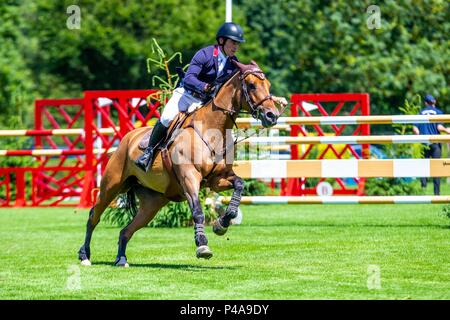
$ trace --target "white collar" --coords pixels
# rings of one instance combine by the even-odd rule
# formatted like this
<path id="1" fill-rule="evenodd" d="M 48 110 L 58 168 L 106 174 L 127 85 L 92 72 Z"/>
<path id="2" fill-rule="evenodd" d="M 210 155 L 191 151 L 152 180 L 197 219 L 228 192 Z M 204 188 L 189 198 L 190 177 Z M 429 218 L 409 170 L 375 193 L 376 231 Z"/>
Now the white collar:
<path id="1" fill-rule="evenodd" d="M 226 57 L 225 55 L 220 48 L 219 46 L 219 58 L 218 56 L 219 60 L 223 61 L 227 59 L 227 55 Z"/>

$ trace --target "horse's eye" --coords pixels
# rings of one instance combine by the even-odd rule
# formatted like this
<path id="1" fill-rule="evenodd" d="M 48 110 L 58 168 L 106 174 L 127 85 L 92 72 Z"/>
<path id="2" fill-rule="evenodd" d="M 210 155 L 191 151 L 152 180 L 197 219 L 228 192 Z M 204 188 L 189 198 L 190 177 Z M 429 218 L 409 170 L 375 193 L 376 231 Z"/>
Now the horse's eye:
<path id="1" fill-rule="evenodd" d="M 248 86 L 249 90 L 255 90 L 256 88 L 256 87 L 254 83 L 249 83 Z"/>

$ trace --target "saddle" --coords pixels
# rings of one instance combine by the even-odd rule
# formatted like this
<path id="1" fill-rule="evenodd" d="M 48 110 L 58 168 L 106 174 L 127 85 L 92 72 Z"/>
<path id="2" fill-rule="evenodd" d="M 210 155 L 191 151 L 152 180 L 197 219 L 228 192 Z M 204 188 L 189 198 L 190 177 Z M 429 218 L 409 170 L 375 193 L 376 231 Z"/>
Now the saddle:
<path id="1" fill-rule="evenodd" d="M 177 129 L 181 127 L 181 126 L 184 122 L 185 118 L 187 118 L 188 114 L 189 113 L 182 113 L 180 112 L 175 118 L 172 122 L 168 129 L 165 137 L 157 144 L 155 148 L 155 153 L 157 150 L 161 150 L 162 147 L 167 145 L 173 132 Z M 152 131 L 153 130 L 148 130 L 144 135 L 140 141 L 138 146 L 140 150 L 145 150 L 148 146 Z"/>
<path id="2" fill-rule="evenodd" d="M 167 171 L 173 174 L 172 169 L 173 165 L 168 150 L 174 141 L 178 134 L 174 135 L 173 133 L 178 129 L 182 128 L 188 116 L 197 110 L 196 108 L 193 112 L 179 113 L 172 122 L 168 129 L 165 137 L 156 145 L 154 150 L 153 161 L 156 159 L 158 152 L 161 152 L 161 156 L 163 164 Z M 152 130 L 148 130 L 144 135 L 140 141 L 138 147 L 141 150 L 145 150 L 148 145 L 151 136 Z"/>
<path id="3" fill-rule="evenodd" d="M 161 151 L 162 160 L 167 169 L 171 171 L 172 167 L 172 163 L 168 153 L 168 149 L 175 139 L 177 135 L 173 136 L 173 134 L 177 129 L 181 129 L 187 118 L 197 110 L 208 104 L 216 95 L 220 89 L 235 73 L 230 73 L 232 74 L 223 75 L 217 78 L 212 84 L 215 90 L 201 99 L 201 103 L 192 105 L 185 113 L 179 113 L 172 122 L 164 138 L 155 147 L 153 159 L 155 159 L 159 151 Z M 152 130 L 145 133 L 138 146 L 140 150 L 145 150 L 149 143 Z M 180 82 L 178 86 L 182 86 L 185 74 L 181 68 L 177 67 L 176 70 L 180 78 Z M 190 127 L 189 123 L 186 127 Z"/>

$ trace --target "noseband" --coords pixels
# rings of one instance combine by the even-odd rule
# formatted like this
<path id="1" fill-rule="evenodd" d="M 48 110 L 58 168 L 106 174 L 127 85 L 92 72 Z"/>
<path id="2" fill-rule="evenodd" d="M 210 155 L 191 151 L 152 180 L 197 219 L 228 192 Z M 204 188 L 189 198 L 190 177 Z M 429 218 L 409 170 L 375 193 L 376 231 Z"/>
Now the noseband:
<path id="1" fill-rule="evenodd" d="M 256 68 L 253 69 L 249 70 L 247 70 L 241 75 L 239 79 L 241 80 L 242 86 L 242 91 L 244 95 L 246 101 L 251 111 L 250 114 L 251 114 L 253 118 L 257 119 L 262 105 L 265 101 L 269 100 L 273 101 L 271 93 L 257 103 L 254 103 L 250 97 L 245 79 L 250 74 L 254 75 L 260 79 L 263 80 L 265 79 L 265 74 L 260 69 Z"/>

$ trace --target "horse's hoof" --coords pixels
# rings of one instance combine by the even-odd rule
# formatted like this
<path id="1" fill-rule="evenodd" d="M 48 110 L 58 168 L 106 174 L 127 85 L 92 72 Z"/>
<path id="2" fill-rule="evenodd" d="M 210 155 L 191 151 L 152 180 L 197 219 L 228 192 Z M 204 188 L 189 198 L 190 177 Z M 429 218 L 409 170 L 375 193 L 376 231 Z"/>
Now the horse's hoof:
<path id="1" fill-rule="evenodd" d="M 228 228 L 227 227 L 223 227 L 220 223 L 220 219 L 216 219 L 213 223 L 213 232 L 217 235 L 222 236 L 227 233 Z"/>
<path id="2" fill-rule="evenodd" d="M 89 259 L 84 259 L 86 260 L 82 260 L 81 263 L 82 266 L 90 266 L 92 265 Z"/>
<path id="3" fill-rule="evenodd" d="M 123 257 L 118 257 L 115 262 L 114 261 L 115 266 L 128 268 L 129 267 L 129 263 L 128 265 L 127 260 L 125 256 L 121 256 Z"/>
<path id="4" fill-rule="evenodd" d="M 196 251 L 196 255 L 198 259 L 199 258 L 210 259 L 211 258 L 213 254 L 212 252 L 207 245 L 202 245 L 204 246 L 199 246 Z"/>
<path id="5" fill-rule="evenodd" d="M 89 260 L 90 258 L 90 250 L 89 248 L 87 249 L 83 246 L 79 249 L 78 254 L 78 258 L 80 261 Z"/>

